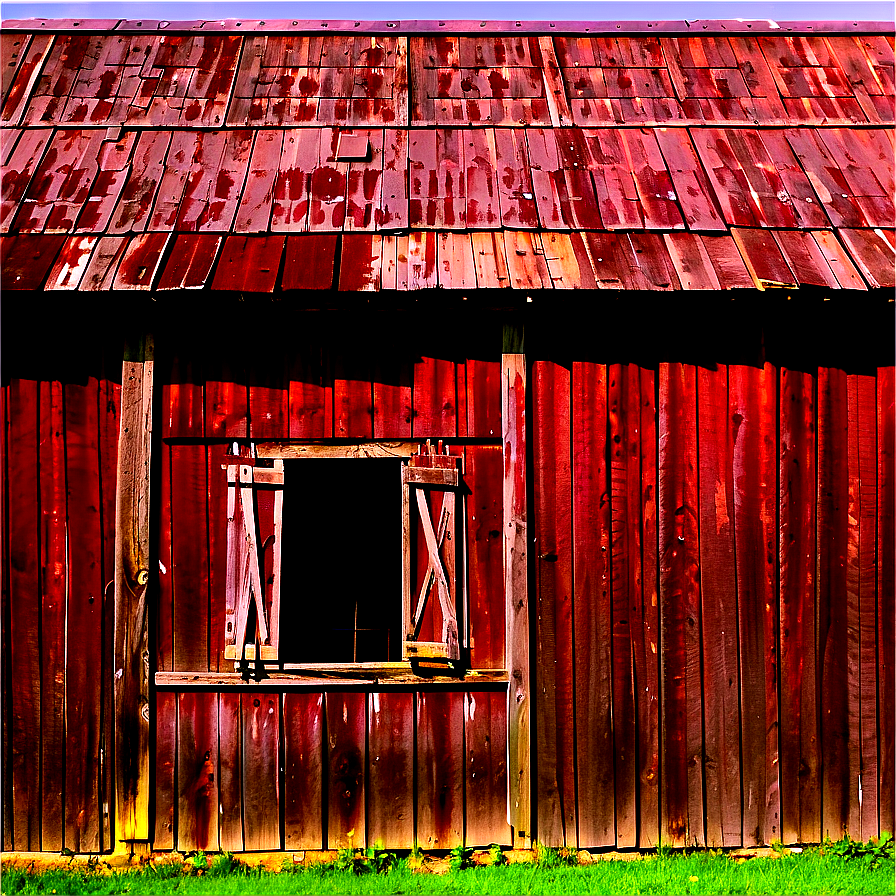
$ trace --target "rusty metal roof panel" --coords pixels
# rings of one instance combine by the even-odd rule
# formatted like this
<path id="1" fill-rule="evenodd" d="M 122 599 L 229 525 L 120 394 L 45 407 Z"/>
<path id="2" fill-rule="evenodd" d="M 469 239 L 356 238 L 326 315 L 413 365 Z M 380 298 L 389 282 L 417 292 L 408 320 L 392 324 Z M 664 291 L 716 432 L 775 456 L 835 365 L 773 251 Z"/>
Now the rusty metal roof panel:
<path id="1" fill-rule="evenodd" d="M 284 236 L 269 234 L 256 237 L 237 235 L 227 237 L 224 243 L 211 286 L 212 290 L 226 290 L 268 293 L 273 292 L 277 281 L 284 244 Z"/>
<path id="2" fill-rule="evenodd" d="M 841 229 L 838 233 L 848 249 L 851 257 L 870 286 L 892 289 L 896 286 L 896 230 Z"/>
<path id="3" fill-rule="evenodd" d="M 178 289 L 203 289 L 210 281 L 211 272 L 223 241 L 223 237 L 210 234 L 189 233 L 176 235 L 171 251 L 158 282 L 157 290 L 164 291 Z"/>

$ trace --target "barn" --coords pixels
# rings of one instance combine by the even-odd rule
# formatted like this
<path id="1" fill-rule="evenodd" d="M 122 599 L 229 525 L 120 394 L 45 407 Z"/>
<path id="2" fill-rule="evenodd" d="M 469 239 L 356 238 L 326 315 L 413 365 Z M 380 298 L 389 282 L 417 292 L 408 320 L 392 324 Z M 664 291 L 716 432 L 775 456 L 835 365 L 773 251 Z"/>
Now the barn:
<path id="1" fill-rule="evenodd" d="M 2 390 L 0 394 L 0 541 L 2 545 L 2 840 L 4 851 L 316 850 L 379 844 L 391 848 L 551 844 L 582 848 L 726 847 L 870 837 L 894 828 L 894 44 L 892 23 L 22 20 L 2 23 Z"/>

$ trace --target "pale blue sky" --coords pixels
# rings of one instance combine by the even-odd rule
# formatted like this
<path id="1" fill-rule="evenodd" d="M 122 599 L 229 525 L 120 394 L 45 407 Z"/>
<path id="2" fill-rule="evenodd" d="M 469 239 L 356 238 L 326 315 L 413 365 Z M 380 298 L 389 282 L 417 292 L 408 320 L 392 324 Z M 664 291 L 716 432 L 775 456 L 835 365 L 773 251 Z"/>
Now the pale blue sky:
<path id="1" fill-rule="evenodd" d="M 34 18 L 140 18 L 174 20 L 236 18 L 257 19 L 361 19 L 374 20 L 403 19 L 447 19 L 585 21 L 646 21 L 712 19 L 772 19 L 776 21 L 894 21 L 894 4 L 889 0 L 682 0 L 504 0 L 321 0 L 290 2 L 283 0 L 77 0 L 73 2 L 38 2 L 33 0 L 1 0 L 0 12 L 3 19 Z"/>

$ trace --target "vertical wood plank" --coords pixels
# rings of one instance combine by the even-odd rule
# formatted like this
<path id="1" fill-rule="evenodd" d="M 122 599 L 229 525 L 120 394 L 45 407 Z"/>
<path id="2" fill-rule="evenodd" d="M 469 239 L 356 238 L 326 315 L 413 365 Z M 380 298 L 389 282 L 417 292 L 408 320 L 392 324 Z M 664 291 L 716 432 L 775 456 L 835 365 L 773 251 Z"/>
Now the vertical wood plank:
<path id="1" fill-rule="evenodd" d="M 212 344 L 216 347 L 204 366 L 206 379 L 204 393 L 205 404 L 204 413 L 206 437 L 224 437 L 243 438 L 248 435 L 248 377 L 244 367 L 239 360 L 244 354 L 235 337 L 220 339 Z"/>
<path id="2" fill-rule="evenodd" d="M 148 625 L 146 595 L 149 578 L 150 469 L 152 434 L 153 363 L 151 338 L 144 343 L 126 350 L 122 368 L 121 422 L 119 435 L 116 514 L 114 660 L 115 676 L 115 842 L 149 839 L 149 739 L 150 729 L 148 663 Z"/>
<path id="3" fill-rule="evenodd" d="M 9 683 L 11 726 L 10 742 L 11 762 L 7 786 L 12 792 L 13 849 L 20 851 L 40 850 L 40 705 L 41 661 L 37 628 L 40 612 L 39 561 L 39 481 L 38 477 L 39 385 L 35 380 L 13 379 L 8 388 L 8 484 L 10 651 L 10 665 L 15 674 Z"/>
<path id="4" fill-rule="evenodd" d="M 398 692 L 374 692 L 368 695 L 368 780 L 367 791 L 368 811 L 367 840 L 370 845 L 382 844 L 387 849 L 410 849 L 414 844 L 414 694 Z"/>
<path id="5" fill-rule="evenodd" d="M 533 410 L 533 459 L 534 465 L 538 596 L 535 641 L 539 662 L 536 668 L 537 710 L 538 838 L 547 845 L 576 845 L 576 807 L 575 802 L 573 657 L 572 642 L 572 579 L 570 433 L 570 371 L 555 362 L 537 361 L 534 366 Z"/>
<path id="6" fill-rule="evenodd" d="M 3 768 L 7 770 L 5 777 L 6 785 L 2 787 L 2 850 L 10 852 L 13 848 L 13 789 L 11 785 L 12 759 L 11 754 L 12 727 L 10 710 L 12 703 L 9 685 L 11 681 L 10 602 L 9 575 L 10 562 L 8 489 L 9 483 L 8 462 L 9 458 L 7 400 L 10 386 L 0 383 L 0 652 L 0 672 L 3 684 L 2 697 L 2 754 L 0 758 Z"/>
<path id="7" fill-rule="evenodd" d="M 209 667 L 209 628 L 207 478 L 207 448 L 203 445 L 182 445 L 171 445 L 171 510 L 173 621 L 173 670 L 178 671 L 207 671 Z"/>
<path id="8" fill-rule="evenodd" d="M 233 667 L 224 657 L 227 599 L 227 510 L 228 488 L 226 471 L 227 457 L 227 447 L 222 445 L 207 445 L 206 504 L 207 508 L 208 538 L 209 647 L 208 665 L 210 671 L 230 671 Z"/>
<path id="9" fill-rule="evenodd" d="M 485 360 L 477 358 L 468 358 L 466 362 L 466 406 L 467 436 L 473 438 L 497 438 L 501 432 L 501 364 L 499 360 Z"/>
<path id="10" fill-rule="evenodd" d="M 615 807 L 616 841 L 619 846 L 634 847 L 637 841 L 636 750 L 637 725 L 632 642 L 632 613 L 642 604 L 641 533 L 640 399 L 639 368 L 631 364 L 615 364 L 609 366 L 607 403 L 609 420 L 611 573 L 611 659 L 613 722 L 612 728 L 615 757 Z"/>
<path id="11" fill-rule="evenodd" d="M 894 702 L 894 689 L 896 685 L 893 650 L 886 648 L 896 641 L 894 626 L 896 614 L 896 558 L 892 549 L 896 539 L 896 421 L 894 367 L 878 367 L 877 376 L 878 453 L 878 524 L 877 528 L 878 548 L 878 644 L 880 740 L 879 745 L 879 821 L 881 831 L 893 831 L 896 826 L 894 814 L 894 765 L 896 761 L 896 706 Z"/>
<path id="12" fill-rule="evenodd" d="M 160 497 L 158 509 L 159 521 L 159 562 L 158 599 L 156 611 L 156 670 L 161 671 L 172 671 L 174 667 L 174 581 L 172 531 L 172 502 L 171 498 L 172 482 L 171 446 L 163 441 L 159 447 L 160 463 L 159 487 Z"/>
<path id="13" fill-rule="evenodd" d="M 660 716 L 659 644 L 660 640 L 657 568 L 658 535 L 657 528 L 657 512 L 656 373 L 654 369 L 640 368 L 640 424 L 642 563 L 641 603 L 633 615 L 635 625 L 633 630 L 635 679 L 638 684 L 638 759 L 639 793 L 638 844 L 642 849 L 659 846 L 660 838 L 660 759 L 659 750 Z"/>
<path id="14" fill-rule="evenodd" d="M 219 694 L 218 725 L 219 735 L 218 752 L 219 770 L 218 775 L 219 809 L 219 841 L 221 850 L 241 851 L 245 848 L 242 813 L 242 755 L 241 695 L 236 692 L 223 692 Z"/>
<path id="15" fill-rule="evenodd" d="M 69 584 L 67 608 L 67 644 L 65 670 L 65 726 L 66 730 L 65 771 L 65 844 L 77 852 L 98 852 L 100 840 L 99 750 L 101 701 L 100 682 L 94 663 L 102 654 L 103 597 L 99 475 L 98 462 L 98 382 L 90 376 L 85 383 L 69 383 L 64 388 L 67 502 L 69 533 Z"/>
<path id="16" fill-rule="evenodd" d="M 423 849 L 451 849 L 463 843 L 464 807 L 464 696 L 461 692 L 434 691 L 418 693 L 417 701 L 416 808 L 416 841 Z"/>
<path id="17" fill-rule="evenodd" d="M 819 768 L 816 691 L 815 548 L 815 442 L 814 375 L 781 367 L 780 376 L 780 415 L 779 576 L 781 716 L 780 748 L 783 842 L 817 842 L 820 834 Z"/>
<path id="18" fill-rule="evenodd" d="M 506 743 L 506 698 L 502 693 L 470 691 L 464 695 L 465 728 L 464 737 L 466 757 L 465 794 L 465 845 L 475 847 L 487 846 L 492 843 L 510 844 L 511 832 L 506 819 L 505 805 L 507 790 Z"/>
<path id="19" fill-rule="evenodd" d="M 175 779 L 176 759 L 178 746 L 177 725 L 177 697 L 175 693 L 158 691 L 156 695 L 155 708 L 155 768 L 153 848 L 157 850 L 169 850 L 175 848 L 175 810 L 176 802 Z"/>
<path id="20" fill-rule="evenodd" d="M 572 373 L 572 412 L 574 599 L 574 633 L 576 654 L 588 660 L 575 666 L 576 759 L 578 806 L 578 844 L 585 848 L 611 846 L 616 844 L 612 696 L 610 567 L 609 562 L 610 505 L 606 456 L 607 448 L 607 366 L 588 362 L 574 362 Z"/>
<path id="21" fill-rule="evenodd" d="M 457 414 L 457 366 L 454 361 L 435 357 L 422 357 L 414 364 L 413 381 L 413 408 L 412 433 L 415 438 L 436 438 L 456 436 L 458 427 Z"/>
<path id="22" fill-rule="evenodd" d="M 859 503 L 859 530 L 860 700 L 861 797 L 860 804 L 861 840 L 879 835 L 878 753 L 877 690 L 878 686 L 877 641 L 877 499 L 877 425 L 875 376 L 855 375 L 857 441 L 858 445 Z"/>
<path id="23" fill-rule="evenodd" d="M 284 791 L 284 844 L 286 849 L 323 849 L 323 792 L 324 772 L 323 749 L 324 697 L 322 693 L 296 693 L 284 693 L 284 750 L 285 760 Z"/>
<path id="24" fill-rule="evenodd" d="M 503 527 L 502 452 L 498 446 L 469 446 L 463 450 L 465 456 L 464 479 L 471 491 L 465 500 L 467 545 L 468 583 L 467 600 L 471 646 L 471 667 L 476 668 L 504 668 L 504 634 L 503 541 L 501 536 Z"/>
<path id="25" fill-rule="evenodd" d="M 266 329 L 257 336 L 249 368 L 249 425 L 250 435 L 253 439 L 270 438 L 283 438 L 289 431 L 289 380 L 285 347 L 281 341 L 282 332 L 273 334 Z"/>
<path id="26" fill-rule="evenodd" d="M 740 365 L 729 366 L 729 396 L 733 433 L 735 548 L 740 649 L 742 773 L 744 845 L 763 845 L 781 837 L 778 750 L 778 686 L 775 548 L 777 535 L 776 516 L 776 377 L 774 368 L 768 364 L 759 368 Z"/>
<path id="27" fill-rule="evenodd" d="M 366 695 L 359 693 L 327 693 L 325 697 L 327 731 L 328 793 L 327 826 L 328 849 L 344 848 L 350 845 L 362 846 L 366 843 L 365 784 L 366 754 Z M 349 839 L 349 831 L 355 832 Z"/>
<path id="28" fill-rule="evenodd" d="M 374 359 L 373 374 L 373 438 L 409 438 L 412 430 L 412 388 L 413 366 L 408 356 L 404 352 L 406 347 L 402 347 L 389 353 L 379 352 Z"/>
<path id="29" fill-rule="evenodd" d="M 373 436 L 373 394 L 372 371 L 366 347 L 360 344 L 351 347 L 345 346 L 336 357 L 333 364 L 334 426 L 334 434 L 336 438 L 352 438 L 367 439 Z M 344 352 L 354 352 L 350 356 Z"/>
<path id="30" fill-rule="evenodd" d="M 65 652 L 67 588 L 69 579 L 66 501 L 66 474 L 62 384 L 58 381 L 40 382 L 40 422 L 39 445 L 40 483 L 41 613 L 40 617 L 42 686 L 41 691 L 41 848 L 46 851 L 60 851 L 63 845 L 63 798 L 66 763 L 65 748 Z"/>
<path id="31" fill-rule="evenodd" d="M 531 840 L 531 779 L 530 756 L 531 737 L 529 689 L 530 685 L 528 572 L 527 471 L 526 389 L 527 375 L 525 354 L 502 354 L 502 432 L 504 471 L 503 496 L 505 637 L 506 663 L 509 677 L 507 713 L 508 727 L 508 819 L 513 829 L 515 842 Z"/>
<path id="32" fill-rule="evenodd" d="M 693 366 L 674 363 L 660 364 L 659 519 L 659 562 L 663 665 L 663 705 L 662 709 L 663 759 L 662 813 L 663 839 L 674 845 L 701 845 L 705 843 L 703 793 L 702 687 L 700 676 L 700 608 L 696 434 L 696 376 Z"/>
<path id="33" fill-rule="evenodd" d="M 245 850 L 276 850 L 281 848 L 279 760 L 280 732 L 279 694 L 250 692 L 241 695 L 243 766 L 243 809 Z"/>
<path id="34" fill-rule="evenodd" d="M 317 342 L 313 341 L 315 333 L 299 341 L 289 360 L 289 434 L 291 438 L 319 438 L 332 437 L 333 415 L 333 384 L 325 347 L 321 344 L 322 336 Z"/>
<path id="35" fill-rule="evenodd" d="M 821 751 L 824 758 L 821 769 L 822 806 L 821 835 L 839 840 L 847 828 L 850 796 L 848 747 L 850 736 L 847 712 L 847 646 L 846 577 L 848 482 L 847 380 L 844 372 L 835 368 L 819 368 L 817 390 L 817 529 L 818 547 L 817 570 L 818 632 L 820 674 L 820 727 Z"/>
<path id="36" fill-rule="evenodd" d="M 715 369 L 698 368 L 698 425 L 700 580 L 702 605 L 703 669 L 706 774 L 706 844 L 715 847 L 740 845 L 742 841 L 740 727 L 737 614 L 733 518 L 733 479 L 727 367 L 718 365 Z"/>
<path id="37" fill-rule="evenodd" d="M 181 342 L 173 343 L 171 355 L 167 360 L 165 375 L 162 387 L 163 397 L 163 432 L 165 436 L 201 438 L 205 430 L 204 419 L 204 392 L 201 379 L 202 374 L 195 350 L 187 341 Z"/>
<path id="38" fill-rule="evenodd" d="M 178 800 L 177 849 L 182 852 L 198 849 L 216 851 L 219 847 L 218 820 L 218 703 L 216 694 L 207 692 L 188 692 L 177 695 L 177 788 Z"/>

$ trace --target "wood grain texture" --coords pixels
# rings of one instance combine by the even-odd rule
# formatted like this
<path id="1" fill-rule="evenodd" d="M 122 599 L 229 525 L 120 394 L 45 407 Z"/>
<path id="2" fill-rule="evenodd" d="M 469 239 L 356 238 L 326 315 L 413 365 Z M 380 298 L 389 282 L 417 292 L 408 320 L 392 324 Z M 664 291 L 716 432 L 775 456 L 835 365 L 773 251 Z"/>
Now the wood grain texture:
<path id="1" fill-rule="evenodd" d="M 449 691 L 424 691 L 417 694 L 416 725 L 416 841 L 423 849 L 451 849 L 463 843 L 464 831 L 464 775 L 465 765 L 464 738 L 464 697 L 462 693 Z"/>
<path id="2" fill-rule="evenodd" d="M 507 699 L 508 739 L 508 819 L 514 831 L 515 842 L 531 838 L 531 736 L 530 717 L 530 635 L 529 620 L 526 461 L 527 456 L 526 399 L 527 368 L 525 354 L 503 354 L 502 359 L 502 432 L 504 461 L 503 506 L 505 640 L 506 663 L 510 682 Z"/>
<path id="3" fill-rule="evenodd" d="M 817 842 L 820 832 L 820 805 L 816 677 L 815 540 L 816 507 L 814 375 L 783 368 L 780 372 L 779 529 L 779 580 L 781 715 L 780 744 L 781 746 L 782 842 Z"/>
<path id="4" fill-rule="evenodd" d="M 10 764 L 7 778 L 12 794 L 12 845 L 14 850 L 35 851 L 41 848 L 40 833 L 41 814 L 39 765 L 40 761 L 40 662 L 38 624 L 40 615 L 39 588 L 39 481 L 37 476 L 39 425 L 39 384 L 36 380 L 13 379 L 7 388 L 8 444 L 12 449 L 7 459 L 8 481 L 10 656 L 11 668 L 17 671 L 9 684 L 11 726 L 10 737 Z"/>
<path id="5" fill-rule="evenodd" d="M 705 844 L 703 785 L 702 689 L 700 679 L 700 602 L 696 431 L 696 372 L 691 365 L 660 364 L 659 411 L 658 501 L 660 601 L 663 653 L 663 686 L 662 731 L 663 736 L 662 837 L 672 844 Z"/>
<path id="6" fill-rule="evenodd" d="M 502 693 L 469 691 L 464 696 L 464 738 L 466 759 L 465 794 L 465 845 L 475 847 L 482 847 L 494 843 L 510 845 L 511 834 L 506 815 L 507 776 L 506 749 L 506 698 Z"/>
<path id="7" fill-rule="evenodd" d="M 539 661 L 536 667 L 537 713 L 536 727 L 538 839 L 547 845 L 576 845 L 572 615 L 572 557 L 570 401 L 570 370 L 554 362 L 537 361 L 533 370 L 533 464 L 537 565 L 537 600 L 535 645 Z"/>
<path id="8" fill-rule="evenodd" d="M 607 462 L 607 369 L 605 365 L 588 362 L 574 362 L 572 373 L 572 412 L 574 591 L 574 633 L 576 654 L 589 660 L 575 667 L 578 844 L 586 848 L 612 846 L 616 844 L 612 699 L 610 570 L 609 565 L 609 488 Z"/>
<path id="9" fill-rule="evenodd" d="M 878 367 L 877 376 L 878 467 L 878 636 L 880 753 L 879 776 L 879 809 L 881 830 L 894 830 L 894 782 L 896 709 L 894 705 L 894 652 L 885 648 L 894 643 L 894 619 L 896 615 L 896 559 L 891 549 L 896 539 L 896 431 L 894 367 Z"/>
<path id="10" fill-rule="evenodd" d="M 177 847 L 179 851 L 201 850 L 216 851 L 219 847 L 218 730 L 218 699 L 215 693 L 186 692 L 177 696 Z"/>
<path id="11" fill-rule="evenodd" d="M 414 693 L 374 692 L 368 696 L 368 733 L 367 808 L 368 812 L 367 839 L 370 844 L 382 843 L 386 849 L 410 849 L 414 844 Z"/>
<path id="12" fill-rule="evenodd" d="M 324 717 L 324 696 L 320 693 L 286 693 L 283 697 L 284 727 L 284 845 L 286 849 L 323 849 Z"/>
<path id="13" fill-rule="evenodd" d="M 280 735 L 280 696 L 275 693 L 243 693 L 241 697 L 243 764 L 243 805 L 245 850 L 276 850 L 282 848 L 280 802 L 279 757 Z"/>
<path id="14" fill-rule="evenodd" d="M 94 660 L 102 655 L 103 592 L 102 569 L 102 536 L 100 516 L 100 487 L 98 463 L 98 382 L 90 376 L 84 384 L 70 383 L 65 386 L 65 434 L 67 507 L 69 527 L 69 588 L 66 614 L 68 646 L 65 667 L 66 764 L 65 837 L 67 845 L 77 852 L 98 851 L 100 844 L 100 804 L 98 788 L 101 695 L 99 678 L 95 673 Z"/>
<path id="15" fill-rule="evenodd" d="M 175 848 L 176 842 L 176 809 L 178 802 L 175 775 L 178 746 L 177 707 L 177 693 L 160 691 L 155 694 L 155 717 L 154 806 L 154 818 L 153 845 L 155 849 L 168 850 Z"/>
<path id="16" fill-rule="evenodd" d="M 851 795 L 848 746 L 850 738 L 847 711 L 847 651 L 846 574 L 848 491 L 848 469 L 847 382 L 845 373 L 835 368 L 819 368 L 817 390 L 817 478 L 818 484 L 817 523 L 818 545 L 817 570 L 818 629 L 820 687 L 820 728 L 821 748 L 824 759 L 821 769 L 822 806 L 821 834 L 837 841 L 848 827 L 849 804 Z"/>
<path id="17" fill-rule="evenodd" d="M 0 388 L 0 649 L 2 653 L 0 660 L 0 672 L 5 683 L 11 681 L 10 602 L 9 577 L 9 529 L 7 496 L 8 490 L 8 429 L 7 406 L 8 385 L 2 384 Z M 2 717 L 2 752 L 0 760 L 8 771 L 6 779 L 9 783 L 12 766 L 11 753 L 12 730 L 9 691 L 3 690 L 4 704 L 0 713 Z M 10 852 L 13 848 L 13 794 L 11 786 L 5 786 L 0 794 L 2 813 L 2 849 Z"/>
<path id="18" fill-rule="evenodd" d="M 47 851 L 59 851 L 63 845 L 63 799 L 65 772 L 65 655 L 67 587 L 69 575 L 65 448 L 63 409 L 63 385 L 58 380 L 39 384 L 40 412 L 39 451 L 40 486 L 41 610 L 40 614 L 42 683 L 40 707 L 41 717 L 41 847 Z"/>
<path id="19" fill-rule="evenodd" d="M 743 818 L 743 845 L 760 845 L 781 837 L 778 750 L 778 686 L 776 588 L 776 424 L 775 415 L 777 386 L 774 368 L 769 363 L 763 367 L 729 366 L 729 397 L 733 442 L 735 553 L 738 601 L 738 618 L 741 694 Z"/>
<path id="20" fill-rule="evenodd" d="M 242 811 L 243 806 L 242 783 L 243 778 L 242 749 L 241 695 L 237 692 L 223 692 L 219 694 L 218 717 L 218 788 L 220 808 L 219 813 L 219 841 L 221 850 L 242 851 L 245 844 Z"/>
<path id="21" fill-rule="evenodd" d="M 327 767 L 327 836 L 328 848 L 333 849 L 364 845 L 366 841 L 365 782 L 367 761 L 366 742 L 366 696 L 362 693 L 326 693 Z"/>

